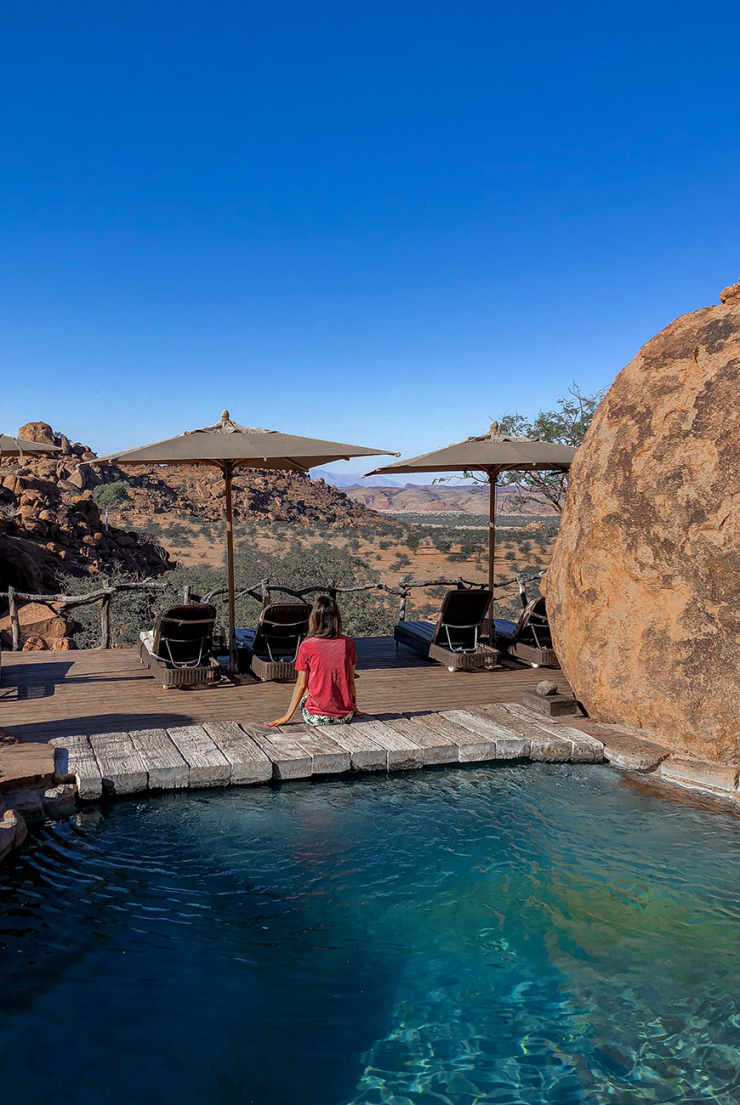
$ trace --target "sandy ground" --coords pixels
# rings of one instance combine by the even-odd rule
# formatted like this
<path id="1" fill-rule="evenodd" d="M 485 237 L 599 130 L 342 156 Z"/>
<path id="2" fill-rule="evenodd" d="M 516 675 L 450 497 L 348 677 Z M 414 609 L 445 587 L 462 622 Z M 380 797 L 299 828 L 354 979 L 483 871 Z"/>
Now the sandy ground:
<path id="1" fill-rule="evenodd" d="M 487 555 L 478 553 L 462 561 L 449 561 L 449 553 L 441 553 L 429 541 L 414 551 L 401 544 L 381 550 L 379 542 L 388 540 L 388 536 L 380 536 L 372 542 L 362 541 L 358 550 L 352 553 L 363 559 L 377 573 L 380 580 L 389 585 L 396 585 L 401 575 L 410 574 L 415 578 L 462 578 L 483 582 L 487 577 Z M 183 525 L 188 531 L 192 543 L 184 546 L 162 537 L 155 538 L 167 549 L 173 559 L 188 567 L 203 566 L 222 568 L 224 561 L 224 541 L 218 527 L 214 525 L 212 538 L 205 537 L 194 527 L 190 530 L 180 516 L 161 514 L 155 519 L 165 529 L 175 524 Z M 546 545 L 543 551 L 530 536 L 515 528 L 502 528 L 498 533 L 496 575 L 498 581 L 512 579 L 519 565 L 529 567 L 546 567 L 550 557 L 551 545 Z M 327 530 L 326 537 L 308 536 L 297 531 L 309 548 L 328 540 L 337 547 L 345 548 L 353 535 L 351 529 Z M 268 528 L 264 533 L 251 538 L 260 551 L 274 552 L 279 548 L 280 539 L 272 537 Z M 515 560 L 507 559 L 506 553 L 518 551 L 521 544 L 528 536 L 532 541 L 531 550 L 525 554 L 518 554 Z M 400 553 L 405 554 L 411 562 L 409 566 L 398 567 L 396 556 Z M 132 517 L 128 523 L 134 529 L 137 521 Z M 459 551 L 459 546 L 453 544 L 450 553 Z M 237 526 L 235 537 L 238 544 L 240 537 Z"/>

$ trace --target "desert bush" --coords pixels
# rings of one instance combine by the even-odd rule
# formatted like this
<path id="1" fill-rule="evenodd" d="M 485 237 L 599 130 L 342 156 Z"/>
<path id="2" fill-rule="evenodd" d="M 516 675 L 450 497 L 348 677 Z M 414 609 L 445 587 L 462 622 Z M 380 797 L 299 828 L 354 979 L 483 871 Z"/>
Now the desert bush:
<path id="1" fill-rule="evenodd" d="M 105 510 L 110 510 L 126 501 L 130 498 L 127 484 L 121 480 L 112 482 L 101 484 L 96 487 L 93 492 L 93 500 L 100 509 Z"/>
<path id="2" fill-rule="evenodd" d="M 312 547 L 309 554 L 300 546 L 277 555 L 240 547 L 236 555 L 237 578 L 246 583 L 253 583 L 263 578 L 298 589 L 315 585 L 334 584 L 338 586 L 350 586 L 377 582 L 377 576 L 364 559 L 352 555 L 346 550 L 324 542 Z M 356 595 L 339 595 L 345 631 L 352 636 L 369 636 L 387 633 L 392 630 L 395 600 L 389 596 L 373 592 L 361 592 Z"/>
<path id="3" fill-rule="evenodd" d="M 193 545 L 192 536 L 192 532 L 190 528 L 180 523 L 175 523 L 165 528 L 161 528 L 161 533 L 164 538 L 173 543 L 181 547 L 189 547 Z"/>

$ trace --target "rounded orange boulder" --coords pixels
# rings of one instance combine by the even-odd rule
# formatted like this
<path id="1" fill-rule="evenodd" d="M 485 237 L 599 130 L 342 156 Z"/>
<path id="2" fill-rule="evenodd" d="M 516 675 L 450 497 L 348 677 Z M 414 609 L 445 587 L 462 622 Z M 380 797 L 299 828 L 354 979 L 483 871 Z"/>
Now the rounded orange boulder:
<path id="1" fill-rule="evenodd" d="M 574 692 L 594 719 L 628 724 L 654 733 L 663 744 L 691 756 L 728 762 L 740 761 L 740 334 L 740 282 L 722 291 L 720 304 L 680 317 L 647 343 L 617 377 L 600 406 L 572 467 L 569 494 L 547 581 L 547 601 L 556 652 Z"/>

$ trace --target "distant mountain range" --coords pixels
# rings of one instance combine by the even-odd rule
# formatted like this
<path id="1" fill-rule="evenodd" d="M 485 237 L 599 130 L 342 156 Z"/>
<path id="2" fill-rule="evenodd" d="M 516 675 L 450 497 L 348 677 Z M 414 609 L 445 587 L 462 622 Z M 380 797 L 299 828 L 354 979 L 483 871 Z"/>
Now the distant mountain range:
<path id="1" fill-rule="evenodd" d="M 347 487 L 342 489 L 348 497 L 374 510 L 398 513 L 454 513 L 487 514 L 489 507 L 489 491 L 486 485 L 464 484 L 420 485 L 408 484 L 402 487 Z M 542 501 L 541 497 L 532 494 L 523 508 L 517 505 L 517 513 L 540 515 L 555 513 L 552 507 Z M 513 507 L 512 494 L 516 494 L 515 489 L 500 485 L 496 492 L 497 509 L 504 513 Z"/>
<path id="2" fill-rule="evenodd" d="M 337 473 L 323 468 L 316 468 L 309 471 L 312 479 L 323 479 L 328 485 L 344 490 L 366 488 L 399 488 L 412 489 L 419 488 L 426 489 L 432 487 L 432 475 L 427 483 L 420 484 L 403 482 L 380 475 L 363 478 L 361 473 L 351 472 Z M 476 485 L 469 483 L 455 483 L 455 487 L 469 488 Z"/>
<path id="3" fill-rule="evenodd" d="M 323 479 L 327 485 L 343 492 L 354 501 L 374 510 L 398 513 L 458 513 L 485 514 L 488 510 L 489 493 L 486 485 L 471 482 L 419 483 L 402 483 L 384 476 L 371 476 L 363 480 L 361 474 L 353 472 L 337 473 L 326 469 L 316 468 L 309 473 L 313 479 Z M 541 497 L 533 494 L 524 507 L 516 506 L 517 512 L 525 514 L 546 515 L 554 513 L 553 508 L 542 501 Z M 497 489 L 498 510 L 505 512 L 516 489 L 501 484 Z"/>
<path id="4" fill-rule="evenodd" d="M 383 487 L 403 487 L 402 483 L 388 479 L 386 476 L 373 476 L 363 479 L 361 473 L 351 472 L 338 473 L 320 468 L 315 468 L 310 471 L 311 479 L 323 479 L 325 483 L 336 488 Z"/>

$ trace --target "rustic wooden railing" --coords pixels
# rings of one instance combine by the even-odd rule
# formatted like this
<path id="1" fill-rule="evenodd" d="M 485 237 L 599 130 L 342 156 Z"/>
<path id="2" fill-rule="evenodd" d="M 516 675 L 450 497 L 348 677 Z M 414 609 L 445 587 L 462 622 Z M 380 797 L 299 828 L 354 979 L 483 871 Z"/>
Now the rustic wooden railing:
<path id="1" fill-rule="evenodd" d="M 60 614 L 69 609 L 100 602 L 101 648 L 112 648 L 112 639 L 110 618 L 111 600 L 116 593 L 127 591 L 153 591 L 162 590 L 166 587 L 165 583 L 146 580 L 141 582 L 119 583 L 112 583 L 98 590 L 82 595 L 48 595 L 20 592 L 11 587 L 5 592 L 0 592 L 0 598 L 7 598 L 11 630 L 11 649 L 18 652 L 21 647 L 21 639 L 18 601 L 28 601 L 44 605 L 57 607 Z"/>
<path id="2" fill-rule="evenodd" d="M 48 595 L 20 592 L 9 586 L 7 592 L 0 592 L 0 599 L 7 599 L 11 631 L 11 651 L 20 651 L 22 646 L 18 602 L 32 602 L 55 607 L 60 615 L 67 610 L 100 602 L 101 649 L 112 648 L 111 604 L 114 594 L 129 591 L 164 591 L 168 586 L 166 582 L 148 580 L 111 583 L 100 589 L 81 595 Z M 264 606 L 271 602 L 273 593 L 283 594 L 301 600 L 312 594 L 328 594 L 335 599 L 342 595 L 372 591 L 398 596 L 399 600 L 398 620 L 406 620 L 408 600 L 412 590 L 436 587 L 485 588 L 488 583 L 466 580 L 461 577 L 453 579 L 440 578 L 425 580 L 414 580 L 409 576 L 402 576 L 396 588 L 379 582 L 359 585 L 345 586 L 332 581 L 303 588 L 292 588 L 287 585 L 272 583 L 267 578 L 237 591 L 236 598 L 253 597 Z M 183 602 L 198 601 L 209 602 L 229 595 L 226 587 L 207 592 L 200 600 L 191 595 L 190 585 L 180 588 Z M 521 590 L 525 582 L 539 578 L 543 572 L 530 576 L 516 575 L 512 579 L 496 585 L 499 590 L 518 583 Z"/>

